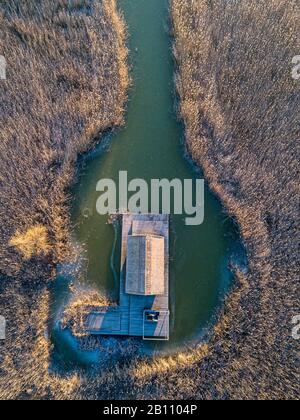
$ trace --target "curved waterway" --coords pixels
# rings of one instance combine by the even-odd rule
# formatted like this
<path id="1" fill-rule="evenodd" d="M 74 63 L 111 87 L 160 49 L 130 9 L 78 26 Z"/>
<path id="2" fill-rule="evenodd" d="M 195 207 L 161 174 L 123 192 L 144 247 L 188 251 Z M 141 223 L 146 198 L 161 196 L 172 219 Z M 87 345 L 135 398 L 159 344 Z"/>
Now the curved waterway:
<path id="1" fill-rule="evenodd" d="M 74 202 L 72 217 L 75 228 L 74 241 L 83 248 L 87 263 L 86 268 L 77 279 L 85 286 L 92 286 L 117 298 L 118 293 L 119 251 L 119 239 L 112 225 L 107 224 L 107 216 L 99 216 L 96 211 L 96 202 L 99 196 L 96 190 L 96 184 L 100 179 L 107 178 L 118 180 L 119 171 L 128 171 L 128 179 L 141 178 L 149 182 L 152 178 L 183 179 L 202 177 L 184 156 L 183 138 L 184 134 L 182 125 L 176 121 L 174 87 L 174 66 L 168 29 L 169 14 L 167 0 L 118 0 L 128 26 L 130 55 L 132 70 L 133 87 L 130 93 L 125 127 L 112 135 L 107 148 L 102 146 L 85 158 L 79 182 L 73 190 Z M 194 339 L 199 337 L 211 322 L 231 283 L 231 275 L 227 267 L 235 249 L 237 238 L 233 225 L 223 212 L 218 200 L 206 188 L 205 195 L 205 222 L 199 226 L 185 226 L 184 216 L 171 216 L 170 302 L 171 312 L 171 336 L 169 343 L 140 344 L 144 351 L 172 350 L 192 343 Z M 60 336 L 57 331 L 54 337 L 57 353 L 80 363 L 95 362 L 96 354 L 78 351 L 69 333 Z M 66 276 L 57 279 L 54 294 L 58 302 L 67 295 L 66 288 Z"/>

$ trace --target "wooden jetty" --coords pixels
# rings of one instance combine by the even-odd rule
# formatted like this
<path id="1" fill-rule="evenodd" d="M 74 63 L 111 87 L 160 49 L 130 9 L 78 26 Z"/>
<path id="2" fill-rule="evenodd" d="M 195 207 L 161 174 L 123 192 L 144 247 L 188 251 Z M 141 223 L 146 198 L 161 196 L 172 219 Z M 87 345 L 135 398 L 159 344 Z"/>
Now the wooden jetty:
<path id="1" fill-rule="evenodd" d="M 169 340 L 169 320 L 170 316 L 169 309 L 169 215 L 139 214 L 123 214 L 122 219 L 122 243 L 120 289 L 119 306 L 100 308 L 88 315 L 85 321 L 86 330 L 92 335 L 105 335 L 141 337 L 145 340 Z"/>

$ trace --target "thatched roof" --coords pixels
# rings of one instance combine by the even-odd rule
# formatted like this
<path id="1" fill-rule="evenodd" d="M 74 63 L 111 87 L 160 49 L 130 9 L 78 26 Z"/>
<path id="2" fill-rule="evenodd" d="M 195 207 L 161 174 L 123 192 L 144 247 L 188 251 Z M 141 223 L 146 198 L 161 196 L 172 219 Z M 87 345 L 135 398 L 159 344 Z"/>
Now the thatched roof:
<path id="1" fill-rule="evenodd" d="M 137 235 L 133 236 L 128 236 L 127 253 L 126 282 L 126 293 L 137 295 L 163 295 L 165 292 L 165 280 L 164 241 L 164 237 L 148 235 Z"/>

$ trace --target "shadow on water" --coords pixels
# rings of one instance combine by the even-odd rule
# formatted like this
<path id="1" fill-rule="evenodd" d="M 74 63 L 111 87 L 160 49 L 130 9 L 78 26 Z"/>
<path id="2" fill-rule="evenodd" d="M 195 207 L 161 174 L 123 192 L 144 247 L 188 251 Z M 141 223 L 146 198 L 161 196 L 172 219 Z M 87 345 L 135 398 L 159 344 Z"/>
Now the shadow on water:
<path id="1" fill-rule="evenodd" d="M 82 352 L 69 332 L 59 330 L 58 323 L 60 311 L 69 298 L 68 285 L 71 281 L 86 287 L 93 287 L 115 298 L 118 294 L 120 251 L 120 231 L 107 223 L 107 217 L 96 214 L 96 202 L 99 195 L 96 191 L 96 184 L 100 179 L 109 178 L 117 181 L 120 170 L 128 171 L 128 179 L 141 178 L 148 182 L 152 179 L 183 179 L 200 178 L 201 174 L 184 156 L 183 138 L 184 134 L 182 125 L 177 121 L 174 109 L 174 67 L 169 36 L 166 29 L 169 18 L 167 0 L 118 0 L 129 29 L 133 85 L 128 104 L 126 126 L 113 135 L 110 142 L 100 146 L 92 153 L 85 157 L 79 181 L 72 191 L 74 199 L 72 214 L 74 226 L 74 243 L 82 248 L 85 263 L 78 266 L 70 275 L 60 274 L 53 289 L 53 311 L 56 315 L 52 337 L 55 346 L 54 359 L 65 364 L 71 363 L 87 366 L 98 362 L 103 355 L 98 352 Z M 205 222 L 199 226 L 185 226 L 184 216 L 171 216 L 170 302 L 171 308 L 171 338 L 169 343 L 146 343 L 139 341 L 140 351 L 149 354 L 162 351 L 167 352 L 193 344 L 213 321 L 215 315 L 232 283 L 232 276 L 228 267 L 231 261 L 240 259 L 243 254 L 235 224 L 224 213 L 218 201 L 206 187 L 205 196 Z"/>

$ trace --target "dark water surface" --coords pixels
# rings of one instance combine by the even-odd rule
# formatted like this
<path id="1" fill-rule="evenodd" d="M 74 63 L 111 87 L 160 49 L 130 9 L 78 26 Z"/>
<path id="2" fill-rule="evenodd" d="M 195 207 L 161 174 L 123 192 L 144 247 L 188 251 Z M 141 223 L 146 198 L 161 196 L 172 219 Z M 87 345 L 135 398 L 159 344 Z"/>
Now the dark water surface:
<path id="1" fill-rule="evenodd" d="M 163 0 L 118 0 L 128 26 L 133 85 L 129 100 L 126 118 L 126 126 L 114 134 L 107 150 L 95 154 L 86 160 L 79 182 L 73 190 L 74 202 L 72 219 L 75 226 L 74 241 L 81 246 L 87 259 L 86 270 L 82 270 L 79 278 L 82 284 L 96 287 L 117 297 L 117 290 L 119 255 L 117 242 L 116 253 L 112 256 L 115 240 L 115 233 L 113 227 L 107 224 L 107 217 L 101 217 L 96 212 L 96 202 L 99 195 L 96 191 L 96 183 L 103 178 L 111 178 L 117 181 L 119 170 L 127 170 L 129 179 L 142 178 L 149 181 L 153 178 L 186 179 L 200 177 L 185 158 L 182 144 L 183 128 L 176 120 L 174 109 L 174 67 L 168 30 L 168 2 Z M 168 350 L 185 345 L 200 335 L 212 319 L 231 283 L 231 276 L 227 266 L 236 245 L 237 237 L 231 222 L 222 211 L 220 204 L 207 189 L 205 193 L 205 221 L 201 226 L 191 227 L 185 225 L 183 216 L 173 216 L 171 223 L 171 262 L 170 275 L 171 339 L 168 344 L 142 344 L 145 350 Z M 76 345 L 68 333 L 63 334 L 57 332 L 53 335 L 56 346 L 56 352 L 62 357 L 77 362 L 94 362 L 96 357 L 95 353 L 84 353 L 76 350 Z M 69 279 L 60 277 L 57 282 L 54 293 L 56 305 L 60 305 L 63 298 L 68 299 L 65 286 Z"/>

